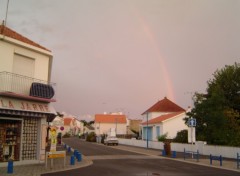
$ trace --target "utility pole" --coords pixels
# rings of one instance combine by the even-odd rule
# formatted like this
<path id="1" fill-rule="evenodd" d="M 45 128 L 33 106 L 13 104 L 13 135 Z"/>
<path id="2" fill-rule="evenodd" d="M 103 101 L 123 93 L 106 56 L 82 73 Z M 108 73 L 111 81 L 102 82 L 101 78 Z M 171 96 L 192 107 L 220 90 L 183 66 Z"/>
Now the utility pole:
<path id="1" fill-rule="evenodd" d="M 147 147 L 148 149 L 148 139 L 149 141 L 148 136 L 148 111 L 147 114 L 147 124 L 146 135 Z"/>

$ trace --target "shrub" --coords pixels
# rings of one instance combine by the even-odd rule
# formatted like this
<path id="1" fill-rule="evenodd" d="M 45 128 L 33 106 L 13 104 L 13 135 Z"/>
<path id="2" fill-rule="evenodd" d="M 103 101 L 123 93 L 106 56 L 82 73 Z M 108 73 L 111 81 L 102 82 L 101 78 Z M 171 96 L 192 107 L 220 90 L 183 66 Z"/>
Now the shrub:
<path id="1" fill-rule="evenodd" d="M 165 134 L 158 136 L 158 141 L 164 142 L 167 138 L 168 133 L 165 133 Z"/>
<path id="2" fill-rule="evenodd" d="M 93 132 L 92 132 L 88 134 L 86 140 L 86 141 L 91 142 L 96 142 L 96 134 Z"/>
<path id="3" fill-rule="evenodd" d="M 61 137 L 65 138 L 69 138 L 70 137 L 70 133 L 68 132 L 66 133 Z"/>
<path id="4" fill-rule="evenodd" d="M 175 138 L 173 140 L 174 142 L 183 143 L 188 143 L 188 130 L 182 130 L 178 132 L 177 133 L 177 134 Z"/>

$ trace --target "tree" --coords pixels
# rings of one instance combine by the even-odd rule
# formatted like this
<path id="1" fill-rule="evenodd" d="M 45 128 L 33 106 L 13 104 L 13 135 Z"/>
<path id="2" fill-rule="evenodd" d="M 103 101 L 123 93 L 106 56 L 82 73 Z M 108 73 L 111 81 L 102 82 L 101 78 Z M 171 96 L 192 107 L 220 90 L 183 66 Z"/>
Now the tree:
<path id="1" fill-rule="evenodd" d="M 206 94 L 195 93 L 194 98 L 194 107 L 191 112 L 187 113 L 188 117 L 185 118 L 187 124 L 188 118 L 192 117 L 197 119 L 196 134 L 197 140 L 205 140 L 210 144 L 239 146 L 240 144 L 240 86 L 240 63 L 236 63 L 230 66 L 226 66 L 222 69 L 217 71 L 213 74 L 213 78 L 207 82 L 208 86 Z"/>
<path id="2" fill-rule="evenodd" d="M 183 143 L 188 143 L 188 131 L 186 130 L 180 130 L 182 131 L 178 131 L 176 136 L 173 140 L 174 142 Z"/>
<path id="3" fill-rule="evenodd" d="M 81 120 L 81 122 L 82 122 L 84 126 L 91 126 L 93 123 L 94 125 L 94 121 L 90 121 L 88 122 L 85 120 Z"/>

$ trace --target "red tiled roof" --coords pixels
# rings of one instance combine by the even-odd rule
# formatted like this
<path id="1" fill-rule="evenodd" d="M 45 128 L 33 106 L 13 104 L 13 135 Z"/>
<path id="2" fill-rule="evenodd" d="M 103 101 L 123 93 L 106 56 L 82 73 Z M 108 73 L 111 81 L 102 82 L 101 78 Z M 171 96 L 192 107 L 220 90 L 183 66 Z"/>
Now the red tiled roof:
<path id="1" fill-rule="evenodd" d="M 23 42 L 27 44 L 29 44 L 36 47 L 43 49 L 47 51 L 48 51 L 52 52 L 50 50 L 34 42 L 18 33 L 7 27 L 3 25 L 0 25 L 0 34 L 3 35 L 4 35 L 10 38 Z"/>
<path id="2" fill-rule="evenodd" d="M 127 123 L 126 118 L 126 116 L 124 115 L 119 115 L 103 114 L 96 114 L 95 117 L 95 123 Z"/>
<path id="3" fill-rule="evenodd" d="M 148 112 L 176 112 L 185 111 L 185 109 L 184 109 L 171 101 L 165 97 L 165 98 L 159 101 L 143 113 L 144 114 Z"/>
<path id="4" fill-rule="evenodd" d="M 72 120 L 72 118 L 67 118 L 69 117 L 65 118 L 64 119 L 64 124 L 65 126 L 69 126 L 71 124 Z"/>
<path id="5" fill-rule="evenodd" d="M 148 124 L 155 124 L 160 123 L 168 119 L 174 118 L 175 117 L 183 113 L 185 113 L 185 111 L 181 111 L 183 112 L 178 112 L 162 115 L 160 116 L 155 118 L 148 121 Z M 147 122 L 146 121 L 141 124 L 143 125 L 147 125 Z"/>

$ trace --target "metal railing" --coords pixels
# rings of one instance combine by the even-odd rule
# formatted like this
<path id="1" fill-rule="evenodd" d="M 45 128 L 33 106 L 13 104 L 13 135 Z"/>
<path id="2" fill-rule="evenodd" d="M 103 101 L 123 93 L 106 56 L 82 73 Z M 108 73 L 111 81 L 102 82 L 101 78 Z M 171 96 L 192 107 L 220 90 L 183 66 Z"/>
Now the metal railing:
<path id="1" fill-rule="evenodd" d="M 8 72 L 0 72 L 0 92 L 10 92 L 23 95 L 30 96 L 30 90 L 33 83 L 39 83 L 45 85 L 51 86 L 55 92 L 56 88 L 56 83 L 53 83 L 38 79 L 25 76 Z"/>

